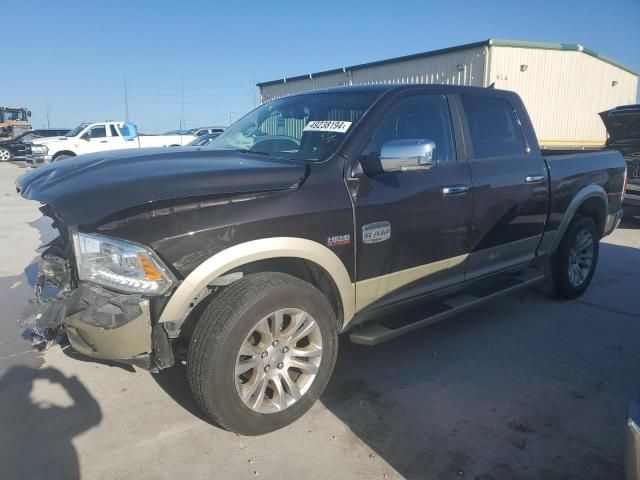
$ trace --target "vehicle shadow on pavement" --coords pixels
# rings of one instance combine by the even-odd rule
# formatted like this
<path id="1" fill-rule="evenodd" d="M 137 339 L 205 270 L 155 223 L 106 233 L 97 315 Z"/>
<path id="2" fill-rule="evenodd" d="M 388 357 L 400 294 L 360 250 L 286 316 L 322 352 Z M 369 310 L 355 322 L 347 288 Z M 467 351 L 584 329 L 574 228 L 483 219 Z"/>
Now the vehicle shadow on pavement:
<path id="1" fill-rule="evenodd" d="M 623 446 L 628 402 L 640 389 L 640 304 L 628 297 L 630 285 L 624 285 L 625 277 L 640 265 L 640 249 L 602 243 L 601 259 L 591 291 L 575 301 L 557 301 L 532 288 L 374 347 L 354 345 L 343 335 L 334 375 L 321 400 L 363 443 L 406 478 L 495 480 L 506 479 L 538 480 L 623 478 Z"/>
<path id="2" fill-rule="evenodd" d="M 67 377 L 55 368 L 34 369 L 26 366 L 12 366 L 0 380 L 0 477 L 10 479 L 33 479 L 38 478 L 70 480 L 80 478 L 78 455 L 71 441 L 77 436 L 100 423 L 102 418 L 101 409 L 96 401 L 76 377 Z M 41 400 L 34 399 L 34 391 L 41 379 L 57 385 L 63 390 L 64 394 L 53 399 Z"/>
<path id="3" fill-rule="evenodd" d="M 196 402 L 191 393 L 191 390 L 187 378 L 187 374 L 185 366 L 180 363 L 170 368 L 161 371 L 152 375 L 157 384 L 179 405 L 186 410 L 203 421 L 208 423 L 218 428 L 221 428 L 211 419 L 205 415 Z"/>

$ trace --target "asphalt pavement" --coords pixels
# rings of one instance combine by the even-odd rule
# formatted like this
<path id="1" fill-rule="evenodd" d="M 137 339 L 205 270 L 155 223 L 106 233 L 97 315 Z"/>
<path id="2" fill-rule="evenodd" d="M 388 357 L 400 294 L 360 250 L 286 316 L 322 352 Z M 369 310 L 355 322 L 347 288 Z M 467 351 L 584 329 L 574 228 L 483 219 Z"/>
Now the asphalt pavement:
<path id="1" fill-rule="evenodd" d="M 622 479 L 622 454 L 628 401 L 640 391 L 640 217 L 627 216 L 622 226 L 602 243 L 598 270 L 589 291 L 576 301 L 559 301 L 530 289 L 373 348 L 354 344 L 342 337 L 335 374 L 325 394 L 307 415 L 288 428 L 260 437 L 240 437 L 209 424 L 190 398 L 182 366 L 153 375 L 136 368 L 92 361 L 57 345 L 42 354 L 30 351 L 28 336 L 15 322 L 34 284 L 36 248 L 54 235 L 49 222 L 41 217 L 37 203 L 20 199 L 12 182 L 26 169 L 17 164 L 0 164 L 0 478 L 96 479 L 129 478 L 247 479 L 381 479 L 388 478 L 501 480 Z"/>

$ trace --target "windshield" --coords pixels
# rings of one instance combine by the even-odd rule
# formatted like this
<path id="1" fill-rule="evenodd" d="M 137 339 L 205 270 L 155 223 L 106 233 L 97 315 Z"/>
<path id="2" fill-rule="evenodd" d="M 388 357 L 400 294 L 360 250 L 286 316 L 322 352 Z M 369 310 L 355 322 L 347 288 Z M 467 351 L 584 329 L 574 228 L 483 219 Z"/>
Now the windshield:
<path id="1" fill-rule="evenodd" d="M 290 158 L 321 162 L 333 154 L 346 134 L 361 117 L 381 92 L 361 92 L 359 93 L 326 93 L 299 95 L 274 100 L 254 110 L 227 129 L 210 144 L 210 148 L 239 150 L 272 155 L 278 157 Z"/>
<path id="2" fill-rule="evenodd" d="M 74 137 L 76 136 L 90 124 L 88 123 L 82 123 L 76 127 L 69 132 L 64 136 L 68 137 Z"/>
<path id="3" fill-rule="evenodd" d="M 42 136 L 34 132 L 26 132 L 14 138 L 14 140 L 24 142 L 29 142 L 37 138 L 41 137 Z"/>
<path id="4" fill-rule="evenodd" d="M 22 121 L 26 120 L 27 116 L 25 110 L 19 110 L 5 109 L 3 113 L 4 121 Z"/>

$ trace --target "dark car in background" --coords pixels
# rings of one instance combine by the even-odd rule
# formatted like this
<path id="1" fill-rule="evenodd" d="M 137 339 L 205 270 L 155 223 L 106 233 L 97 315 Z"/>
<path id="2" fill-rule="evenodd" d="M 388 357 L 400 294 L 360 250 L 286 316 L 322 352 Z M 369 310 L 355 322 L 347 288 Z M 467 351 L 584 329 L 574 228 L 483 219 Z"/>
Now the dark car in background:
<path id="1" fill-rule="evenodd" d="M 28 148 L 28 144 L 38 139 L 51 137 L 62 136 L 66 135 L 69 129 L 38 129 L 25 132 L 9 140 L 0 142 L 0 161 L 4 162 L 14 160 L 20 160 L 26 157 Z"/>
<path id="2" fill-rule="evenodd" d="M 174 134 L 185 135 L 195 135 L 199 137 L 205 135 L 214 134 L 218 135 L 225 131 L 225 127 L 200 127 L 198 128 L 172 130 L 166 133 L 168 135 Z"/>
<path id="3" fill-rule="evenodd" d="M 627 181 L 624 204 L 629 206 L 640 207 L 640 104 L 615 107 L 599 114 L 607 129 L 608 137 L 606 144 L 607 148 L 618 150 L 623 156 L 627 165 Z"/>
<path id="4" fill-rule="evenodd" d="M 189 133 L 200 137 L 201 136 L 213 134 L 217 134 L 218 135 L 222 133 L 225 129 L 224 127 L 201 127 L 197 128 L 193 128 L 189 130 Z"/>
<path id="5" fill-rule="evenodd" d="M 209 145 L 212 141 L 220 135 L 220 133 L 210 133 L 199 136 L 188 144 L 188 146 L 205 146 Z"/>

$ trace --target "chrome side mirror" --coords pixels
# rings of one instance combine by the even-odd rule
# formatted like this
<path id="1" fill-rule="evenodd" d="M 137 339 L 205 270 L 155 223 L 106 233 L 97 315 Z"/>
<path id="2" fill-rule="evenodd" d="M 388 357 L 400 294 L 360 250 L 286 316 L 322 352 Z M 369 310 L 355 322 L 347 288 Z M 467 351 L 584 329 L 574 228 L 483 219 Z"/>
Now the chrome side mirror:
<path id="1" fill-rule="evenodd" d="M 436 146 L 435 142 L 429 139 L 403 139 L 401 140 L 394 140 L 383 144 L 380 154 L 380 161 L 384 172 L 405 171 L 428 169 L 434 166 L 436 161 L 435 150 L 436 152 Z"/>

